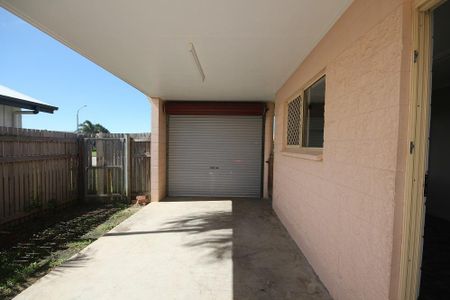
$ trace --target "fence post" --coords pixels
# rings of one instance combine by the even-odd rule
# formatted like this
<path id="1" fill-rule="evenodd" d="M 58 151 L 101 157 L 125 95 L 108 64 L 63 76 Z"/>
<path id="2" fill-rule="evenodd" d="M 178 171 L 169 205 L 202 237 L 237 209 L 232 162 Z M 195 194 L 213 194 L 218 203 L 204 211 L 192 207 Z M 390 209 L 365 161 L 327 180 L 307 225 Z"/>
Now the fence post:
<path id="1" fill-rule="evenodd" d="M 78 135 L 78 180 L 77 184 L 78 194 L 78 201 L 84 202 L 86 200 L 85 197 L 85 163 L 84 142 L 84 137 L 80 135 Z"/>
<path id="2" fill-rule="evenodd" d="M 126 135 L 125 146 L 125 185 L 126 197 L 129 203 L 130 201 L 131 203 L 131 197 L 132 197 L 131 193 L 132 191 L 131 186 L 132 182 L 131 177 L 131 158 L 132 154 L 131 152 L 132 148 L 131 145 L 133 141 L 129 134 Z"/>

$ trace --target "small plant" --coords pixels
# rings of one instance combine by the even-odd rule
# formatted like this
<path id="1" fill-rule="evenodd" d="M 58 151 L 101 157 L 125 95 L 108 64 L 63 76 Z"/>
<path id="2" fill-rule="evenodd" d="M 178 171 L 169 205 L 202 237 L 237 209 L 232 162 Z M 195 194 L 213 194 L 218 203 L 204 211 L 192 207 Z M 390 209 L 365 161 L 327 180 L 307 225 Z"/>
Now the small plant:
<path id="1" fill-rule="evenodd" d="M 57 204 L 57 200 L 53 198 L 54 199 L 49 200 L 47 206 L 48 209 L 50 210 L 54 210 L 56 209 L 58 205 Z"/>
<path id="2" fill-rule="evenodd" d="M 29 201 L 28 205 L 25 206 L 25 211 L 28 212 L 33 210 L 42 208 L 42 202 L 39 197 L 40 196 L 35 196 Z"/>

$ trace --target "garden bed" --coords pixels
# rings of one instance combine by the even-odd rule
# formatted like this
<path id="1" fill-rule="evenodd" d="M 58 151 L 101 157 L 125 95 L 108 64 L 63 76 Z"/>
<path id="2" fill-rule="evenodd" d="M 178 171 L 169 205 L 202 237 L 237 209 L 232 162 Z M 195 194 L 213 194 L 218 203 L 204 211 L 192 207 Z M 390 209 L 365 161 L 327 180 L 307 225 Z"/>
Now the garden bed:
<path id="1" fill-rule="evenodd" d="M 35 219 L 30 222 L 5 230 L 0 231 L 0 299 L 10 299 L 41 277 L 48 273 L 51 269 L 59 265 L 130 216 L 137 211 L 139 207 L 119 203 L 115 204 L 105 204 L 81 205 L 71 206 L 62 211 Z"/>

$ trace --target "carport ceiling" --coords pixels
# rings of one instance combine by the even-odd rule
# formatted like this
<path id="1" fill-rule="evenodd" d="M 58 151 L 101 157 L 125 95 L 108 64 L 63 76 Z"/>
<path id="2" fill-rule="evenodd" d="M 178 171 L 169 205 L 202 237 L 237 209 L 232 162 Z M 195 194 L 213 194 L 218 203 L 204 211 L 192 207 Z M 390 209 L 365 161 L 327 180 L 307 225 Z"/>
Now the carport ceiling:
<path id="1" fill-rule="evenodd" d="M 57 0 L 0 0 L 1 5 L 135 87 L 147 95 L 176 100 L 273 100 L 276 92 L 334 23 L 351 2 L 351 0 L 175 0 L 136 0 L 132 1 L 114 0 Z M 206 76 L 205 82 L 202 79 L 189 49 L 191 41 L 194 45 L 200 62 Z"/>

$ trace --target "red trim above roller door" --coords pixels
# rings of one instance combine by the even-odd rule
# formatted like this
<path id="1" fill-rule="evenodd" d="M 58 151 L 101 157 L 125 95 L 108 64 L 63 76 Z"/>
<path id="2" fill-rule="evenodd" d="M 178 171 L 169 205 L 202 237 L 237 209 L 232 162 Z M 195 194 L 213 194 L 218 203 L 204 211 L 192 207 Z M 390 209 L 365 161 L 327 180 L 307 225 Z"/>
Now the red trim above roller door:
<path id="1" fill-rule="evenodd" d="M 260 115 L 264 115 L 266 107 L 265 103 L 257 102 L 199 102 L 171 101 L 165 103 L 165 113 L 172 115 L 243 115 L 256 116 Z"/>

